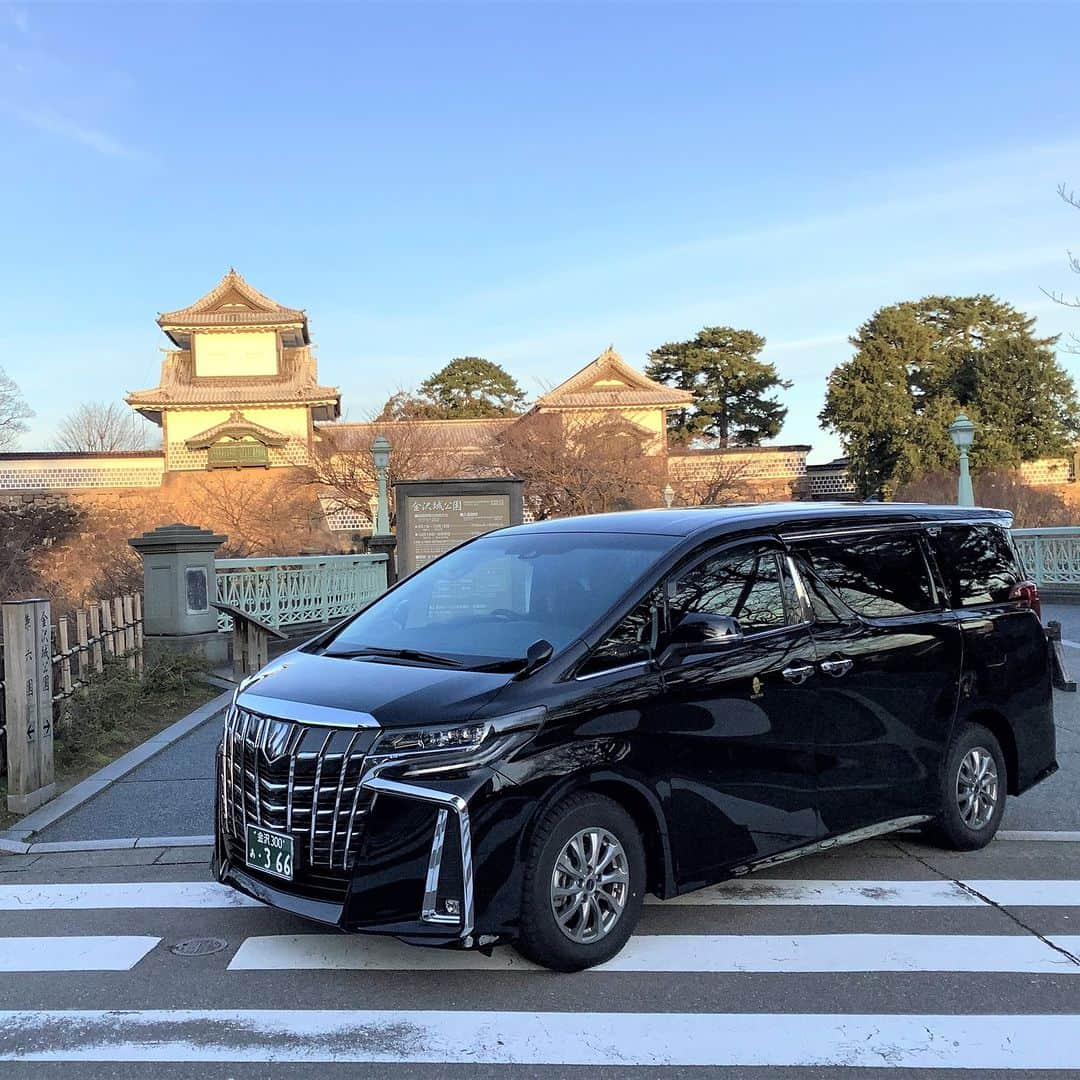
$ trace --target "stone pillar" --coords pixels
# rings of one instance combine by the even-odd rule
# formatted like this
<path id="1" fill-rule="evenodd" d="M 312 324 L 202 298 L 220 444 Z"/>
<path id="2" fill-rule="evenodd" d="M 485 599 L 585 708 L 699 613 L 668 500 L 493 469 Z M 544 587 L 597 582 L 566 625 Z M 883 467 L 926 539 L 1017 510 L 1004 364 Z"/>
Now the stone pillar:
<path id="1" fill-rule="evenodd" d="M 381 535 L 377 534 L 369 536 L 366 541 L 366 551 L 371 554 L 387 554 L 386 568 L 387 572 L 387 587 L 392 586 L 397 580 L 396 553 L 397 539 L 396 535 L 391 533 Z"/>
<path id="2" fill-rule="evenodd" d="M 49 601 L 43 599 L 5 602 L 2 606 L 3 619 L 5 678 L 5 713 L 7 733 L 8 773 L 7 809 L 13 813 L 26 814 L 48 801 L 54 795 L 51 618 Z"/>
<path id="3" fill-rule="evenodd" d="M 177 523 L 155 529 L 128 541 L 142 558 L 144 574 L 144 647 L 148 663 L 165 651 L 198 652 L 214 665 L 226 662 L 228 653 L 228 636 L 217 631 L 217 610 L 212 605 L 217 600 L 214 555 L 227 537 L 195 526 Z"/>

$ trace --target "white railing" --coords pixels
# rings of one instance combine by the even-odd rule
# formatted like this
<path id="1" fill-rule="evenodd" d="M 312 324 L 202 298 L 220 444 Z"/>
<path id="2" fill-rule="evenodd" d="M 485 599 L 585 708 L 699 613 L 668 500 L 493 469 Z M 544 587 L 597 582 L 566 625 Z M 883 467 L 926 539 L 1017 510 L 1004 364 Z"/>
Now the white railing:
<path id="1" fill-rule="evenodd" d="M 215 560 L 218 600 L 247 612 L 275 627 L 309 623 L 328 623 L 352 613 L 387 589 L 387 556 L 383 554 L 368 555 L 339 555 Z M 231 629 L 231 620 L 223 614 L 218 621 L 219 630 Z"/>
<path id="2" fill-rule="evenodd" d="M 1011 530 L 1014 542 L 1027 571 L 1039 586 L 1080 586 L 1080 527 L 1060 527 L 1056 528 L 1029 528 Z"/>

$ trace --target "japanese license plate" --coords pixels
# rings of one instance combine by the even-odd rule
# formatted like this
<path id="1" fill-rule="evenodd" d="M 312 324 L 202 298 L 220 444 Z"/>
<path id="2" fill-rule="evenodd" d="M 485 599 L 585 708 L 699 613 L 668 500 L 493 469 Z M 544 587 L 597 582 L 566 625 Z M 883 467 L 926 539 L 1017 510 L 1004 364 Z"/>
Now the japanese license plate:
<path id="1" fill-rule="evenodd" d="M 294 841 L 291 836 L 269 831 L 258 826 L 247 825 L 247 840 L 246 861 L 248 866 L 288 880 L 292 880 L 294 863 Z"/>

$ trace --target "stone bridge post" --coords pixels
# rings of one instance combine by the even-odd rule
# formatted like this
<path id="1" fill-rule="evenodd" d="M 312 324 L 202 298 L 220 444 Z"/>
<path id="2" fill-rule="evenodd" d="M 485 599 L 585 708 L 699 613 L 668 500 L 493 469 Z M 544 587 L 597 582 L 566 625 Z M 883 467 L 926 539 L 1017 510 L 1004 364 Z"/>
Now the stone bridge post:
<path id="1" fill-rule="evenodd" d="M 227 661 L 228 647 L 227 635 L 218 632 L 216 610 L 213 605 L 217 598 L 214 554 L 227 538 L 196 526 L 177 523 L 155 529 L 128 541 L 142 558 L 144 574 L 144 646 L 148 663 L 165 651 L 199 652 L 216 666 Z"/>

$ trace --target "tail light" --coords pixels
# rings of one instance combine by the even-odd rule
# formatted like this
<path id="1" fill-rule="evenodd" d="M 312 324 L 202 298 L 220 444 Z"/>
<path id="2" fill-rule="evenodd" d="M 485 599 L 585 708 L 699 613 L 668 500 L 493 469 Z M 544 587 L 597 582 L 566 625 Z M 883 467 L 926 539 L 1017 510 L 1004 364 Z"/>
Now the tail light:
<path id="1" fill-rule="evenodd" d="M 1037 584 L 1029 580 L 1025 580 L 1014 585 L 1009 594 L 1009 599 L 1019 601 L 1022 607 L 1032 609 L 1041 620 L 1041 603 Z"/>

